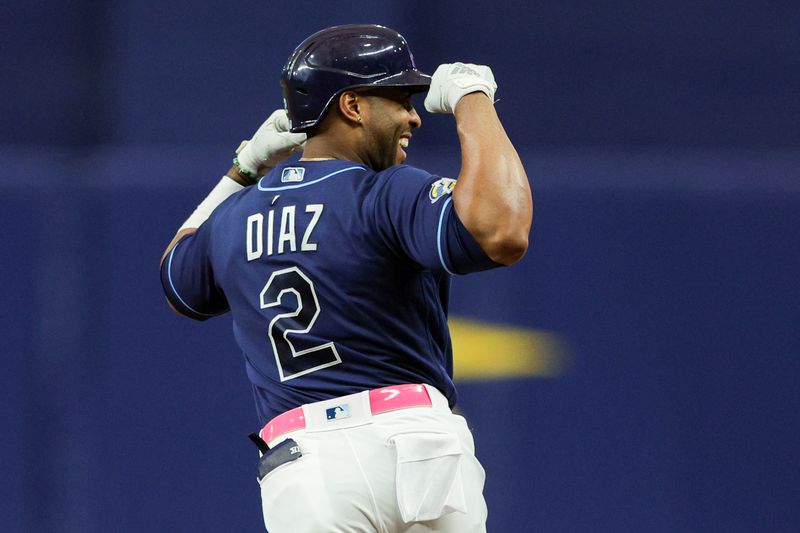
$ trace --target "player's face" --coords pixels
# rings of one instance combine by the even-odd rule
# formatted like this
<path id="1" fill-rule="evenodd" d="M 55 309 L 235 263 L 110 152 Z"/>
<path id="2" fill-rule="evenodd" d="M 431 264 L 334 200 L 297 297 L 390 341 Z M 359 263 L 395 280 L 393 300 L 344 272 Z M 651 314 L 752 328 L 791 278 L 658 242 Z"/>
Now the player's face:
<path id="1" fill-rule="evenodd" d="M 408 147 L 412 137 L 412 130 L 421 126 L 421 119 L 412 105 L 410 92 L 403 87 L 375 89 L 363 93 L 370 108 L 369 118 L 365 126 L 367 130 L 367 158 L 372 169 L 381 170 L 405 161 L 407 155 L 404 149 Z"/>

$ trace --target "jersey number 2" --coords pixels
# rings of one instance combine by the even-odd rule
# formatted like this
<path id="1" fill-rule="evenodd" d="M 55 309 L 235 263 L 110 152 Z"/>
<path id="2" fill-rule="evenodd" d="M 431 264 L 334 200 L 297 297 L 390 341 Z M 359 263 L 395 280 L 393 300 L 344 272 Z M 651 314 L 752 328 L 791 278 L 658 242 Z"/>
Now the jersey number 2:
<path id="1" fill-rule="evenodd" d="M 306 334 L 311 330 L 320 312 L 319 303 L 313 283 L 297 266 L 285 269 L 273 272 L 260 294 L 260 308 L 265 309 L 280 305 L 285 309 L 289 305 L 283 301 L 287 293 L 293 293 L 297 299 L 294 310 L 278 314 L 269 323 L 268 334 L 271 342 L 281 381 L 286 381 L 342 362 L 333 342 L 307 348 L 298 351 L 288 338 L 288 334 Z"/>

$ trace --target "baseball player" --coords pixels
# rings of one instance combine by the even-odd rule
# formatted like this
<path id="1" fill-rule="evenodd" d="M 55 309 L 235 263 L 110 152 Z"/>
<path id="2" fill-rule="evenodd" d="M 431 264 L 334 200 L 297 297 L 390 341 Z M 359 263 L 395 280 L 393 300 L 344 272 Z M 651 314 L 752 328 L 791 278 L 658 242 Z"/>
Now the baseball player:
<path id="1" fill-rule="evenodd" d="M 368 532 L 485 532 L 484 472 L 475 456 L 472 436 L 463 418 L 450 412 L 458 399 L 452 377 L 452 357 L 447 318 L 450 277 L 515 263 L 525 254 L 532 220 L 532 197 L 525 171 L 494 110 L 495 79 L 488 66 L 458 63 L 440 65 L 431 78 L 418 70 L 406 40 L 395 31 L 378 25 L 348 25 L 324 29 L 301 42 L 281 73 L 285 110 L 276 111 L 238 151 L 233 166 L 179 230 L 162 259 L 161 276 L 168 301 L 178 313 L 201 321 L 231 311 L 235 337 L 243 353 L 262 429 L 251 437 L 261 449 L 258 472 L 265 525 L 271 533 Z M 411 94 L 428 91 L 424 106 L 431 113 L 454 113 L 463 160 L 457 181 L 402 164 L 421 119 L 411 102 Z M 299 149 L 303 156 L 293 163 L 284 160 Z"/>

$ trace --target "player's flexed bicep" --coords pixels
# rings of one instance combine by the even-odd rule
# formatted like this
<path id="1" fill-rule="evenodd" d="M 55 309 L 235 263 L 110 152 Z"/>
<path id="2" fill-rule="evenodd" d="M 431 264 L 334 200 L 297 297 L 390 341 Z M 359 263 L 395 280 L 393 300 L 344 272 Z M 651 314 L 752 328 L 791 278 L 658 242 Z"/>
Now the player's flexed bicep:
<path id="1" fill-rule="evenodd" d="M 456 184 L 455 180 L 432 175 L 416 168 L 402 165 L 384 171 L 377 181 L 373 192 L 374 204 L 373 219 L 384 242 L 398 254 L 409 259 L 423 269 L 447 272 L 451 274 L 462 274 L 502 266 L 490 260 L 460 221 L 452 205 L 452 192 Z"/>

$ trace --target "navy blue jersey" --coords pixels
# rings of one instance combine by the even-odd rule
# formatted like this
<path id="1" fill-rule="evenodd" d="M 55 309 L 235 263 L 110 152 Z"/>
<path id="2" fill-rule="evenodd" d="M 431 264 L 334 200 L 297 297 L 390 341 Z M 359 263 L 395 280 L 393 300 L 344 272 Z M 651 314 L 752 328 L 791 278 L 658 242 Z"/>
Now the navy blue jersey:
<path id="1" fill-rule="evenodd" d="M 261 423 L 301 404 L 399 383 L 429 383 L 443 392 L 454 405 L 456 398 L 452 377 L 452 353 L 447 321 L 449 276 L 495 267 L 459 220 L 451 202 L 455 181 L 400 164 L 378 173 L 356 162 L 334 161 L 286 163 L 275 168 L 255 185 L 227 198 L 197 232 L 182 239 L 164 261 L 161 279 L 170 302 L 183 314 L 200 320 L 232 311 L 234 335 L 243 352 Z"/>

